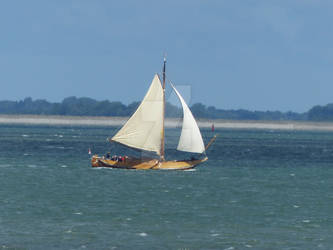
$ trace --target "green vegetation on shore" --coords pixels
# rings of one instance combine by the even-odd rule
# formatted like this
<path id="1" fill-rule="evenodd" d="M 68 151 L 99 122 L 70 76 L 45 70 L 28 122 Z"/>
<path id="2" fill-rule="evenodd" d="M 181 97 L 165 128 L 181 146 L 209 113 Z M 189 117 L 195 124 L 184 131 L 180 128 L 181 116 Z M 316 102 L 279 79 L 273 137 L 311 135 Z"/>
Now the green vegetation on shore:
<path id="1" fill-rule="evenodd" d="M 45 100 L 34 100 L 29 97 L 21 101 L 0 101 L 0 114 L 24 114 L 47 115 L 60 115 L 83 116 L 130 116 L 136 109 L 140 102 L 134 102 L 128 105 L 125 105 L 120 102 L 100 101 L 85 97 L 78 98 L 76 97 L 71 97 L 65 98 L 61 103 L 52 103 Z M 203 104 L 199 103 L 195 103 L 190 107 L 195 117 L 199 118 L 214 119 L 247 120 L 285 120 L 308 121 L 333 121 L 333 104 L 329 104 L 325 106 L 316 106 L 312 108 L 307 112 L 303 113 L 272 111 L 250 111 L 242 109 L 236 110 L 230 110 L 218 109 L 212 106 L 207 107 Z M 181 108 L 180 108 L 169 103 L 167 103 L 166 112 L 166 117 L 179 117 L 182 113 Z"/>

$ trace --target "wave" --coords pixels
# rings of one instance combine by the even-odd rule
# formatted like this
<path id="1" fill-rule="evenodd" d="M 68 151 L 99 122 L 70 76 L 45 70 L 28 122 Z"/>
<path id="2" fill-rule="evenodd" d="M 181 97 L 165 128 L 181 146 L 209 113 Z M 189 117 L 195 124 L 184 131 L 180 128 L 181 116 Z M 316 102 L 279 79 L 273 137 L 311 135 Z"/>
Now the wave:
<path id="1" fill-rule="evenodd" d="M 148 234 L 144 232 L 140 233 L 137 235 L 144 237 L 146 237 Z"/>
<path id="2" fill-rule="evenodd" d="M 43 146 L 43 148 L 52 149 L 73 149 L 73 147 L 69 147 L 59 146 Z"/>
<path id="3" fill-rule="evenodd" d="M 0 168 L 2 168 L 3 166 L 3 168 L 7 167 L 11 167 L 13 165 L 7 164 L 0 164 Z"/>
<path id="4" fill-rule="evenodd" d="M 197 171 L 197 170 L 193 168 L 191 169 L 183 170 L 187 172 L 192 172 Z"/>

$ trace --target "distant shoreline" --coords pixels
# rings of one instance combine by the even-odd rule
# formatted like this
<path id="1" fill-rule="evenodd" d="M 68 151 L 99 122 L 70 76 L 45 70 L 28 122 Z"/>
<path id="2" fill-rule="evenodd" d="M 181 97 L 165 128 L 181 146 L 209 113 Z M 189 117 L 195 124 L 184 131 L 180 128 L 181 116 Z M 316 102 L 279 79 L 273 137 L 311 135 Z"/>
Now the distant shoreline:
<path id="1" fill-rule="evenodd" d="M 31 115 L 0 115 L 0 124 L 34 125 L 63 126 L 121 126 L 127 121 L 128 117 L 99 117 L 77 116 Z M 200 128 L 210 128 L 213 123 L 215 128 L 242 129 L 260 129 L 283 130 L 302 130 L 333 131 L 333 122 L 317 122 L 295 121 L 271 121 L 243 120 L 201 119 L 197 119 Z M 181 126 L 181 119 L 173 118 L 167 118 L 164 125 L 169 128 Z"/>

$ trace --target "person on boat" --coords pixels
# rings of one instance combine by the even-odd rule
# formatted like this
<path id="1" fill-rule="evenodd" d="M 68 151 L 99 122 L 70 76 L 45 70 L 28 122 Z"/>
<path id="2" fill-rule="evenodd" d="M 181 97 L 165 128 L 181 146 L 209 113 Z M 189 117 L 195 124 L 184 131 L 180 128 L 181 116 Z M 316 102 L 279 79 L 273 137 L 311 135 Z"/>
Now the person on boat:
<path id="1" fill-rule="evenodd" d="M 192 155 L 191 157 L 191 161 L 197 160 L 197 158 L 196 157 Z"/>
<path id="2" fill-rule="evenodd" d="M 107 153 L 105 158 L 107 159 L 111 159 L 111 156 L 109 151 L 108 153 Z"/>

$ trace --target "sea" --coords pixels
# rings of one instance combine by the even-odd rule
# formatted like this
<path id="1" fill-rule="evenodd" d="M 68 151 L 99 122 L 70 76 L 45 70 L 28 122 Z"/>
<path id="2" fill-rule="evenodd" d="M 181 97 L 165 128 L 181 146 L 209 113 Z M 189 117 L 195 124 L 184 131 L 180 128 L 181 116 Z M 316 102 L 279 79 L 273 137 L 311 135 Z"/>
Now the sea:
<path id="1" fill-rule="evenodd" d="M 218 136 L 214 144 L 205 152 L 210 159 L 193 170 L 187 171 L 128 170 L 101 168 L 91 168 L 89 150 L 94 154 L 142 154 L 108 143 L 107 139 L 117 131 L 118 127 L 79 127 L 0 125 L 0 249 L 191 249 L 333 249 L 333 133 L 314 131 L 247 130 L 227 129 L 201 129 L 206 143 L 216 132 Z M 169 159 L 192 157 L 175 150 L 179 134 L 178 129 L 166 129 L 166 154 Z"/>

